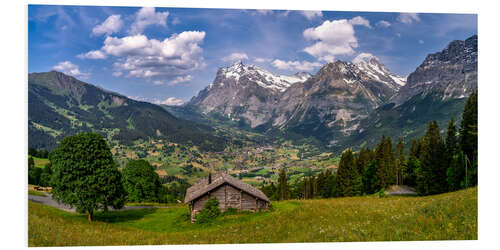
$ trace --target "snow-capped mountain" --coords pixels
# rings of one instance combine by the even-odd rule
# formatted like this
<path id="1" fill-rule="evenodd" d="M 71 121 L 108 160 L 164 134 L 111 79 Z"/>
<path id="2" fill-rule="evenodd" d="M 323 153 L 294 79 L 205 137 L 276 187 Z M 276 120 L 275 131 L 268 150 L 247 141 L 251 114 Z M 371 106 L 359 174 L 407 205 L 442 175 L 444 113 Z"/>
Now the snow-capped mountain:
<path id="1" fill-rule="evenodd" d="M 255 83 L 261 87 L 275 91 L 283 92 L 284 91 L 293 84 L 298 82 L 302 82 L 306 80 L 311 77 L 311 74 L 304 72 L 300 72 L 290 76 L 284 75 L 278 75 L 253 65 L 245 65 L 240 61 L 239 61 L 230 66 L 220 69 L 217 75 L 221 75 L 226 79 L 233 79 L 238 82 L 240 79 L 249 81 Z M 222 86 L 224 85 L 224 81 L 217 81 Z"/>
<path id="2" fill-rule="evenodd" d="M 360 58 L 355 62 L 358 67 L 372 78 L 385 84 L 389 87 L 394 89 L 396 92 L 402 86 L 406 85 L 406 78 L 402 77 L 390 72 L 385 66 L 378 61 L 376 57 L 370 56 L 371 57 Z"/>
<path id="3" fill-rule="evenodd" d="M 305 81 L 311 77 L 310 73 L 302 72 L 290 76 L 274 74 L 268 71 L 253 65 L 245 65 L 240 61 L 228 67 L 220 68 L 218 71 L 214 81 L 191 100 L 189 104 L 195 105 L 199 107 L 206 113 L 213 111 L 219 112 L 229 118 L 236 120 L 242 119 L 252 127 L 258 126 L 268 122 L 272 115 L 272 111 L 279 98 L 280 94 L 290 87 L 291 85 Z"/>

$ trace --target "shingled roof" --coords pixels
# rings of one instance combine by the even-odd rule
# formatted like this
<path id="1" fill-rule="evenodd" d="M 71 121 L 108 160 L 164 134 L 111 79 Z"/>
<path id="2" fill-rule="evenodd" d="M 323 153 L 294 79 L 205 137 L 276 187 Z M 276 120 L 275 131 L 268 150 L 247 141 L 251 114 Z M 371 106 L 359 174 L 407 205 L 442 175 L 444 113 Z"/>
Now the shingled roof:
<path id="1" fill-rule="evenodd" d="M 189 188 L 188 188 L 186 192 L 185 203 L 188 203 L 192 201 L 206 193 L 216 188 L 225 183 L 227 183 L 241 190 L 261 199 L 269 202 L 268 198 L 262 191 L 223 172 L 221 172 L 212 177 L 212 181 L 209 185 L 208 181 L 208 177 L 200 180 L 195 184 Z"/>

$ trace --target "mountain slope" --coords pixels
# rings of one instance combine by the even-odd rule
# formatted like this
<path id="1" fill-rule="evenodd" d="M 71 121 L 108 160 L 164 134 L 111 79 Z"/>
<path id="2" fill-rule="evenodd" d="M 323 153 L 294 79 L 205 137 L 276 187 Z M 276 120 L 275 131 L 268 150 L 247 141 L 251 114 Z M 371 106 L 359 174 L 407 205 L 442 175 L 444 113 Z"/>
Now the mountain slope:
<path id="1" fill-rule="evenodd" d="M 217 112 L 233 120 L 241 120 L 248 124 L 253 128 L 266 123 L 271 119 L 274 106 L 277 102 L 281 93 L 295 83 L 304 81 L 311 76 L 307 73 L 301 73 L 291 76 L 276 75 L 253 65 L 244 65 L 240 61 L 230 66 L 219 69 L 213 82 L 196 96 L 192 98 L 189 104 L 200 107 L 204 113 Z"/>
<path id="2" fill-rule="evenodd" d="M 412 138 L 423 136 L 428 123 L 433 120 L 437 120 L 441 129 L 446 129 L 448 120 L 453 116 L 458 123 L 461 117 L 467 98 L 473 91 L 477 91 L 477 36 L 473 36 L 463 41 L 452 41 L 443 51 L 428 55 L 421 65 L 414 72 L 409 75 L 407 84 L 401 88 L 399 92 L 384 105 L 378 108 L 368 117 L 361 122 L 358 130 L 353 135 L 341 142 L 345 145 L 357 146 L 362 145 L 374 146 L 383 134 L 388 135 L 395 139 L 401 136 L 408 144 Z"/>
<path id="3" fill-rule="evenodd" d="M 66 136 L 85 131 L 96 131 L 106 136 L 109 142 L 115 141 L 124 144 L 131 144 L 135 141 L 141 139 L 145 140 L 149 138 L 164 139 L 183 144 L 199 146 L 202 150 L 222 150 L 228 139 L 215 135 L 215 131 L 209 127 L 195 124 L 176 118 L 164 109 L 156 105 L 144 102 L 135 101 L 121 95 L 101 89 L 95 86 L 80 81 L 75 78 L 55 71 L 44 73 L 30 73 L 28 79 L 28 123 L 29 147 L 52 149 L 59 140 Z"/>

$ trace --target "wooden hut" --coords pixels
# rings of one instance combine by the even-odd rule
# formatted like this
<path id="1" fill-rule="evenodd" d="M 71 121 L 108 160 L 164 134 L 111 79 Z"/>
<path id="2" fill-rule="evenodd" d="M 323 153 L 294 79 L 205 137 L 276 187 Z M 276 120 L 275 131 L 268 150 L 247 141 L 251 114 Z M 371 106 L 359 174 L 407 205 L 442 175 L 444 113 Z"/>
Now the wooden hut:
<path id="1" fill-rule="evenodd" d="M 223 211 L 230 207 L 240 210 L 255 211 L 268 209 L 270 205 L 270 201 L 266 195 L 262 191 L 227 174 L 222 172 L 215 175 L 210 175 L 206 178 L 201 179 L 187 190 L 184 202 L 189 204 L 191 213 L 191 220 L 194 221 L 195 216 L 203 207 L 206 201 L 212 197 L 216 197 L 219 203 L 220 210 Z"/>

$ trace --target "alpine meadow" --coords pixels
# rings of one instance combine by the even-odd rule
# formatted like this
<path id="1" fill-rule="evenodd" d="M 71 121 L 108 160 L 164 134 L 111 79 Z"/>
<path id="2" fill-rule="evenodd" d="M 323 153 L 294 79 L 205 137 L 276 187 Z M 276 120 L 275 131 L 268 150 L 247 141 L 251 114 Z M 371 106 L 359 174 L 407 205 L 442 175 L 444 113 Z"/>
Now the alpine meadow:
<path id="1" fill-rule="evenodd" d="M 478 240 L 478 42 L 476 14 L 365 12 L 142 7 L 28 5 L 28 169 L 28 246 L 102 246 L 188 244 L 464 240 Z"/>

